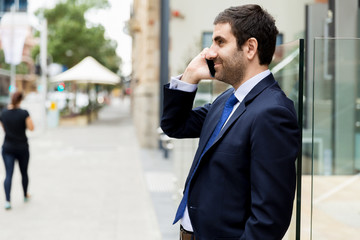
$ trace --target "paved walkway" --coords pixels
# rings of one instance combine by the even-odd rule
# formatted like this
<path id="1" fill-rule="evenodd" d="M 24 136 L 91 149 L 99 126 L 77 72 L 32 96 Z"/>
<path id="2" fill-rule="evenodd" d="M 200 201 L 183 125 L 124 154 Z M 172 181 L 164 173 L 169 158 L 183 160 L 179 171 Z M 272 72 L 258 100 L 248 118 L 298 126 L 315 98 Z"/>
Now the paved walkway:
<path id="1" fill-rule="evenodd" d="M 0 192 L 0 240 L 7 240 L 126 240 L 155 240 L 162 239 L 154 205 L 147 185 L 141 157 L 142 151 L 138 146 L 129 112 L 128 101 L 117 100 L 111 107 L 105 108 L 101 113 L 98 121 L 86 127 L 61 127 L 50 129 L 42 133 L 30 134 L 31 155 L 29 172 L 30 178 L 29 192 L 32 196 L 31 202 L 23 203 L 19 169 L 17 168 L 13 176 L 12 197 L 12 210 L 8 211 L 3 210 L 4 196 L 2 185 Z M 0 163 L 0 180 L 4 179 L 4 166 Z"/>

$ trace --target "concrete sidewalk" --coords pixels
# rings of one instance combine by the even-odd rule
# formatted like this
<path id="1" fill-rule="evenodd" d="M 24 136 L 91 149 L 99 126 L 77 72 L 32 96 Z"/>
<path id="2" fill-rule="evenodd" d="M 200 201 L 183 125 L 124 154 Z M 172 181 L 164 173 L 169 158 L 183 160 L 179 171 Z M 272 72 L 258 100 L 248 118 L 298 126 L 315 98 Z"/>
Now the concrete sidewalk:
<path id="1" fill-rule="evenodd" d="M 103 109 L 100 115 L 99 120 L 86 127 L 60 127 L 53 129 L 48 129 L 45 133 L 29 135 L 31 156 L 29 171 L 30 182 L 29 189 L 32 198 L 29 203 L 23 203 L 20 175 L 17 167 L 13 177 L 12 194 L 12 207 L 11 211 L 5 211 L 3 207 L 5 196 L 1 183 L 0 198 L 0 240 L 83 240 L 145 240 L 157 240 L 162 238 L 154 207 L 146 181 L 141 159 L 142 151 L 138 146 L 129 112 L 129 103 L 126 99 L 114 101 L 112 105 Z M 3 164 L 0 164 L 0 179 L 2 184 L 5 172 Z"/>

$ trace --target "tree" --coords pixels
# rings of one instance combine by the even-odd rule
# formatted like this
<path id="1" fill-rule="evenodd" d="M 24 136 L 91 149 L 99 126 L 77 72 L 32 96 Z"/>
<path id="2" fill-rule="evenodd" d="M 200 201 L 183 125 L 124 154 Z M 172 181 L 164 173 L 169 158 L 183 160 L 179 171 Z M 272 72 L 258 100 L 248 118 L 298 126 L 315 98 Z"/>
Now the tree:
<path id="1" fill-rule="evenodd" d="M 117 74 L 122 59 L 117 56 L 116 51 L 117 43 L 104 37 L 105 30 L 103 26 L 88 23 L 85 18 L 85 14 L 88 10 L 96 8 L 96 9 L 109 7 L 108 0 L 67 0 L 58 3 L 53 9 L 40 9 L 35 13 L 39 17 L 44 16 L 48 22 L 48 54 L 52 56 L 53 62 L 64 64 L 68 69 L 72 67 L 87 56 L 92 56 L 105 66 Z M 33 50 L 33 56 L 39 55 L 39 46 Z"/>

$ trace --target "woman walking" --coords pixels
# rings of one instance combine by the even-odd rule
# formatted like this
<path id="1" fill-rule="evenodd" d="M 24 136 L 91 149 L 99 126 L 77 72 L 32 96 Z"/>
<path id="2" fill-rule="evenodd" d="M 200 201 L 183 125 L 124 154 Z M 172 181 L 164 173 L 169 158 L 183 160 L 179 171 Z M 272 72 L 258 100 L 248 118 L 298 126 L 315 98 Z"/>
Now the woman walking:
<path id="1" fill-rule="evenodd" d="M 29 196 L 27 190 L 29 181 L 27 172 L 29 161 L 29 149 L 28 140 L 26 134 L 26 128 L 32 131 L 34 130 L 34 126 L 29 114 L 26 110 L 20 108 L 20 104 L 23 98 L 23 94 L 20 92 L 16 92 L 12 95 L 11 102 L 7 108 L 2 111 L 0 119 L 5 133 L 4 142 L 2 148 L 2 155 L 5 166 L 6 174 L 4 185 L 5 193 L 6 197 L 5 208 L 7 210 L 11 209 L 10 195 L 11 189 L 13 171 L 14 171 L 15 160 L 18 160 L 20 170 L 22 178 L 22 183 L 24 195 L 24 200 L 25 202 L 29 200 Z"/>

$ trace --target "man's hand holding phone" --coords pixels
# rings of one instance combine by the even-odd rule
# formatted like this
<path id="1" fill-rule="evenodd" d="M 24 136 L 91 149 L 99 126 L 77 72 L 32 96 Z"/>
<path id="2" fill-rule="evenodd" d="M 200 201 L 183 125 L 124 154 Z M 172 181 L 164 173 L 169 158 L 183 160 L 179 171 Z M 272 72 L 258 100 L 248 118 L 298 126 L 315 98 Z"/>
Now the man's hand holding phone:
<path id="1" fill-rule="evenodd" d="M 210 79 L 214 78 L 215 74 L 214 64 L 212 60 L 210 60 L 206 59 L 206 56 L 209 50 L 209 48 L 205 48 L 202 52 L 195 57 L 189 64 L 185 70 L 183 75 L 181 79 L 183 81 L 192 84 L 198 84 L 201 80 L 206 79 Z"/>

